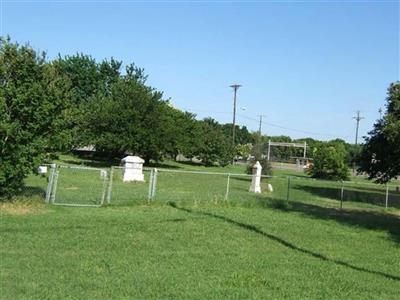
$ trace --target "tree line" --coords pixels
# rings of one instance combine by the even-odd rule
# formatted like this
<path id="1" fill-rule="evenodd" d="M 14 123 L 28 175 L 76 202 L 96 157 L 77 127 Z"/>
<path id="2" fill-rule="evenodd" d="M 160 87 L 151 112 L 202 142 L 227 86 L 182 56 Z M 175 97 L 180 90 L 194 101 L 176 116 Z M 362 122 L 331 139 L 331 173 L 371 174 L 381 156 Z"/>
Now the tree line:
<path id="1" fill-rule="evenodd" d="M 20 45 L 2 37 L 0 41 L 0 138 L 1 163 L 0 176 L 0 195 L 12 195 L 23 186 L 23 179 L 52 153 L 59 151 L 68 151 L 77 147 L 90 145 L 95 147 L 97 153 L 111 158 L 130 153 L 143 157 L 147 163 L 151 160 L 159 160 L 165 157 L 175 158 L 179 153 L 188 158 L 196 157 L 206 165 L 227 165 L 233 157 L 235 148 L 230 137 L 232 127 L 226 124 L 223 125 L 212 119 L 197 120 L 194 114 L 182 111 L 172 106 L 169 99 L 165 99 L 162 92 L 147 84 L 147 76 L 143 69 L 132 63 L 123 67 L 123 63 L 115 59 L 97 61 L 89 55 L 79 54 L 68 56 L 60 56 L 50 61 L 44 53 L 39 53 L 28 45 Z M 246 127 L 237 126 L 237 143 L 252 143 L 251 136 Z"/>
<path id="2" fill-rule="evenodd" d="M 70 56 L 60 56 L 51 60 L 28 45 L 20 45 L 7 38 L 0 38 L 0 197 L 9 197 L 16 193 L 23 185 L 24 178 L 51 154 L 60 151 L 69 151 L 77 147 L 92 145 L 99 154 L 110 158 L 121 157 L 126 153 L 136 154 L 144 158 L 147 163 L 151 160 L 160 160 L 164 158 L 175 158 L 180 154 L 190 159 L 196 156 L 203 164 L 226 166 L 236 154 L 245 157 L 256 152 L 264 154 L 267 140 L 292 142 L 289 136 L 268 137 L 249 132 L 245 126 L 236 126 L 236 138 L 234 146 L 232 142 L 232 124 L 221 124 L 209 117 L 198 121 L 195 114 L 177 109 L 164 97 L 162 92 L 147 84 L 147 76 L 143 69 L 132 63 L 123 67 L 123 63 L 113 58 L 96 61 L 92 56 L 78 53 Z M 380 181 L 386 181 L 398 174 L 398 169 L 389 166 L 383 158 L 389 156 L 398 164 L 398 152 L 392 153 L 389 146 L 377 152 L 375 148 L 383 143 L 399 145 L 398 127 L 400 106 L 399 101 L 399 88 L 396 84 L 391 87 L 386 116 L 376 124 L 366 147 L 361 150 L 341 140 L 335 140 L 328 143 L 307 138 L 293 141 L 298 142 L 306 141 L 312 151 L 308 152 L 310 157 L 316 157 L 323 145 L 332 147 L 344 157 L 346 164 L 351 164 L 359 156 L 361 168 L 374 178 L 379 177 Z M 272 147 L 272 156 L 287 158 L 298 155 L 293 149 Z M 372 168 L 367 161 L 371 155 L 376 155 Z M 382 168 L 390 169 L 382 174 Z M 385 138 L 388 132 L 391 138 Z"/>

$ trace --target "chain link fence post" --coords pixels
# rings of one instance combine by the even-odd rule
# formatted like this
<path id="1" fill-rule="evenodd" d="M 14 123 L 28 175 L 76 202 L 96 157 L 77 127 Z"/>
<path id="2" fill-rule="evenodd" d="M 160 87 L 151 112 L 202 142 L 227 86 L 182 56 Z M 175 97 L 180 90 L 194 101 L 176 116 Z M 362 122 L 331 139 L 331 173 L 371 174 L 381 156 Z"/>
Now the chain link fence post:
<path id="1" fill-rule="evenodd" d="M 107 189 L 107 193 L 106 200 L 107 204 L 110 204 L 111 202 L 112 186 L 113 182 L 114 170 L 114 166 L 111 166 L 110 172 L 108 185 Z"/>
<path id="2" fill-rule="evenodd" d="M 107 196 L 108 196 L 108 188 L 110 184 L 109 177 L 110 173 L 106 170 L 101 170 L 100 173 L 102 175 L 99 175 L 103 178 L 103 182 L 102 195 L 100 205 L 103 205 L 105 201 Z"/>
<path id="3" fill-rule="evenodd" d="M 390 185 L 386 184 L 386 190 L 385 205 L 386 210 L 388 207 L 389 193 L 389 186 Z"/>
<path id="4" fill-rule="evenodd" d="M 155 168 L 153 173 L 152 188 L 152 192 L 151 199 L 154 200 L 155 200 L 156 195 L 156 191 L 157 181 L 158 172 L 157 168 Z"/>
<path id="5" fill-rule="evenodd" d="M 53 185 L 54 177 L 56 169 L 56 164 L 51 164 L 51 169 L 46 192 L 45 202 L 47 205 L 50 201 L 51 195 L 53 189 Z"/>
<path id="6" fill-rule="evenodd" d="M 345 182 L 341 181 L 341 187 L 340 202 L 340 209 L 344 208 L 343 207 L 343 203 L 344 191 L 344 183 Z"/>
<path id="7" fill-rule="evenodd" d="M 55 171 L 54 178 L 53 180 L 51 192 L 50 203 L 54 203 L 55 201 L 57 186 L 59 174 L 59 170 L 57 166 L 56 165 Z"/>
<path id="8" fill-rule="evenodd" d="M 229 196 L 230 182 L 230 173 L 228 173 L 227 180 L 226 188 L 225 199 L 227 201 Z"/>
<path id="9" fill-rule="evenodd" d="M 150 174 L 149 182 L 148 193 L 148 201 L 152 200 L 152 195 L 153 183 L 154 169 L 151 169 Z"/>

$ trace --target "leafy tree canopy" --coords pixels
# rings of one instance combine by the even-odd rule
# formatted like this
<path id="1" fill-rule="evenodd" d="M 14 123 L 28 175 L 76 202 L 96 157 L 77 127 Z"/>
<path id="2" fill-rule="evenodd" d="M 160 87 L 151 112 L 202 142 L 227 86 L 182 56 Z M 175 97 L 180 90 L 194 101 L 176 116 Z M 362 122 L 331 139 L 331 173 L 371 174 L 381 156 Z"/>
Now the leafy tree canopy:
<path id="1" fill-rule="evenodd" d="M 47 64 L 45 53 L 38 53 L 29 46 L 12 43 L 9 39 L 0 39 L 0 166 L 0 197 L 8 198 L 16 194 L 23 186 L 23 179 L 45 158 L 45 151 L 59 135 L 57 123 L 62 115 L 65 107 L 63 100 L 69 98 L 68 92 L 69 84 L 68 79 L 59 74 L 52 64 Z"/>
<path id="2" fill-rule="evenodd" d="M 207 118 L 199 123 L 199 130 L 200 144 L 195 154 L 206 165 L 213 165 L 217 164 L 223 166 L 229 164 L 233 157 L 233 151 L 231 139 L 227 138 L 218 122 L 211 118 Z"/>
<path id="3" fill-rule="evenodd" d="M 251 143 L 255 142 L 252 136 L 252 135 L 248 130 L 246 126 L 243 126 L 235 125 L 235 145 Z M 226 123 L 226 124 L 220 125 L 222 130 L 224 134 L 227 138 L 232 140 L 233 123 Z"/>
<path id="4" fill-rule="evenodd" d="M 400 176 L 400 82 L 396 82 L 391 84 L 388 90 L 388 95 L 386 101 L 386 111 L 384 116 L 375 124 L 373 129 L 365 139 L 365 143 L 362 147 L 358 162 L 360 172 L 365 172 L 368 174 L 369 178 L 381 183 L 387 182 L 393 178 Z"/>

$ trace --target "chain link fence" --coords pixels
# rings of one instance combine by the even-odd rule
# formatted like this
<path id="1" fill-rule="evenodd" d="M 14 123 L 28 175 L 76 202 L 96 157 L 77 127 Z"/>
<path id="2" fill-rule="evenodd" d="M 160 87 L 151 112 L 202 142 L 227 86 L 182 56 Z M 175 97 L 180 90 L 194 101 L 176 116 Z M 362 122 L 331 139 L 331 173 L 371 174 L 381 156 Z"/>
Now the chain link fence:
<path id="1" fill-rule="evenodd" d="M 400 181 L 399 184 L 397 186 L 391 185 L 388 186 L 388 196 L 386 202 L 386 207 L 390 207 L 388 206 L 395 208 L 400 209 Z"/>
<path id="2" fill-rule="evenodd" d="M 126 182 L 123 181 L 124 171 L 125 168 L 121 167 L 111 167 L 110 172 L 110 178 L 109 183 L 107 189 L 107 194 L 106 201 L 108 204 L 112 202 L 113 204 L 124 205 L 141 202 L 145 201 L 149 199 L 149 184 L 151 176 L 150 175 L 152 171 L 151 169 L 143 169 L 144 181 L 140 181 Z"/>
<path id="3" fill-rule="evenodd" d="M 304 176 L 261 176 L 261 193 L 253 193 L 249 192 L 252 179 L 252 175 L 167 169 L 143 168 L 144 181 L 123 182 L 124 167 L 94 168 L 75 166 L 51 165 L 46 175 L 30 176 L 26 181 L 26 186 L 20 194 L 24 197 L 38 197 L 49 203 L 57 205 L 82 206 L 92 206 L 97 207 L 104 204 L 123 205 L 128 205 L 150 201 L 165 202 L 172 201 L 183 204 L 195 204 L 228 202 L 232 205 L 249 205 L 253 203 L 265 204 L 269 201 L 284 201 L 318 203 L 328 207 L 345 208 L 389 208 L 400 209 L 400 183 L 384 185 L 362 182 L 345 182 L 317 180 Z"/>
<path id="4" fill-rule="evenodd" d="M 223 201 L 225 198 L 227 179 L 227 175 L 222 173 L 198 172 L 171 170 L 160 169 L 153 173 L 154 178 L 157 178 L 155 188 L 156 193 L 151 200 L 164 201 L 173 201 L 179 203 L 186 203 L 215 202 Z"/>
<path id="5" fill-rule="evenodd" d="M 88 206 L 101 206 L 105 200 L 107 187 L 109 182 L 109 175 L 108 171 L 104 169 L 69 166 L 59 166 L 53 170 L 54 174 L 52 176 L 53 183 L 51 196 L 49 198 L 52 204 L 61 205 Z"/>

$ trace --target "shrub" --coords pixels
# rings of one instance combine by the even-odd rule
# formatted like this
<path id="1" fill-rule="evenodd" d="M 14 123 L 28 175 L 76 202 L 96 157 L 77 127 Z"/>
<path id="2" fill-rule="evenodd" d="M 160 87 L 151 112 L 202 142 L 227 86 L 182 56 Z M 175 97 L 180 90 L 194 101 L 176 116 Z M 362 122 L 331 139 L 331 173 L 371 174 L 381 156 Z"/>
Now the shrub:
<path id="1" fill-rule="evenodd" d="M 259 161 L 262 167 L 262 175 L 272 175 L 272 167 L 270 162 L 265 158 L 264 158 L 260 160 Z M 246 169 L 246 173 L 248 174 L 252 174 L 253 172 L 253 167 L 257 160 L 253 159 L 255 160 L 251 160 L 249 164 L 247 165 Z"/>
<path id="2" fill-rule="evenodd" d="M 323 143 L 318 146 L 315 150 L 314 155 L 314 159 L 313 164 L 307 172 L 314 178 L 326 179 L 331 180 L 347 180 L 349 177 L 349 170 L 346 164 L 346 156 L 347 152 L 342 144 L 335 144 L 335 145 Z"/>

